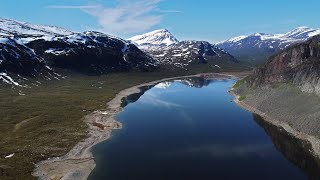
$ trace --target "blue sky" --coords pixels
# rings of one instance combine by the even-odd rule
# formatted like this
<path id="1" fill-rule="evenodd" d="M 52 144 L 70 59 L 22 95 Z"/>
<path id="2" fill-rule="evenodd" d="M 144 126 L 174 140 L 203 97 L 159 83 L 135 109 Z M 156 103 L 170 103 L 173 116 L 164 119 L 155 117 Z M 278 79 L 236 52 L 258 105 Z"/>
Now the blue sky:
<path id="1" fill-rule="evenodd" d="M 303 1 L 299 0 L 191 0 L 2 0 L 0 8 L 0 17 L 5 18 L 10 18 L 37 24 L 44 24 L 60 26 L 76 31 L 96 30 L 126 38 L 149 31 L 162 28 L 167 28 L 180 40 L 190 39 L 205 40 L 212 42 L 216 42 L 236 36 L 241 35 L 248 35 L 256 32 L 277 33 L 283 33 L 300 26 L 308 26 L 314 28 L 320 28 L 320 0 L 314 0 Z"/>

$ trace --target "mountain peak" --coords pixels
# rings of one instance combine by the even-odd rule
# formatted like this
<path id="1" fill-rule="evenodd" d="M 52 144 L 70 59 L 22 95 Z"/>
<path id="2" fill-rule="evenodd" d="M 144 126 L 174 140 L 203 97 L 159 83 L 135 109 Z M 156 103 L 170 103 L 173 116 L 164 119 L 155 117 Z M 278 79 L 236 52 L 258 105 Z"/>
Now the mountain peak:
<path id="1" fill-rule="evenodd" d="M 305 30 L 312 29 L 307 26 L 299 26 L 301 27 L 297 27 L 296 30 Z"/>
<path id="2" fill-rule="evenodd" d="M 160 30 L 155 30 L 151 32 L 158 32 L 161 33 L 159 32 L 165 33 L 169 32 L 170 33 L 168 29 L 158 29 Z"/>
<path id="3" fill-rule="evenodd" d="M 129 39 L 137 44 L 142 47 L 144 46 L 161 45 L 168 46 L 172 44 L 180 42 L 166 29 L 158 29 L 160 30 L 155 30 L 144 34 L 135 36 Z"/>
<path id="4" fill-rule="evenodd" d="M 315 30 L 306 26 L 301 26 L 299 27 L 298 27 L 294 29 L 293 30 L 288 32 L 287 34 L 292 33 L 297 33 L 309 31 Z"/>
<path id="5" fill-rule="evenodd" d="M 251 36 L 263 36 L 268 35 L 270 34 L 264 33 L 256 33 Z"/>

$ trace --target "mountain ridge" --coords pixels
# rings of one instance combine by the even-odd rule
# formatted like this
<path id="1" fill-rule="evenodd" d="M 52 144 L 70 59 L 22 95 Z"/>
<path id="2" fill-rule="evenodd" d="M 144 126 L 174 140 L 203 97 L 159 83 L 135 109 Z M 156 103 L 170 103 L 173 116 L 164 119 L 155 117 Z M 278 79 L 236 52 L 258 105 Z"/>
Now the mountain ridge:
<path id="1" fill-rule="evenodd" d="M 15 19 L 0 18 L 0 35 L 15 36 L 20 35 L 33 35 L 37 36 L 50 35 L 69 35 L 75 33 L 67 29 L 55 26 L 45 25 L 36 25 L 20 21 L 14 20 Z"/>
<path id="2" fill-rule="evenodd" d="M 116 37 L 107 35 L 103 33 L 91 31 L 80 33 L 71 31 L 56 27 L 50 26 L 32 25 L 28 23 L 0 18 L 0 70 L 2 82 L 14 85 L 26 82 L 27 77 L 38 77 L 46 79 L 59 79 L 59 69 L 90 75 L 98 75 L 112 72 L 131 71 L 152 71 L 159 66 L 158 62 L 150 56 L 142 51 L 129 41 Z"/>
<path id="3" fill-rule="evenodd" d="M 249 62 L 255 64 L 260 64 L 264 62 L 267 58 L 276 53 L 296 43 L 302 42 L 316 35 L 320 34 L 320 29 L 314 29 L 304 26 L 302 26 L 283 34 L 275 34 L 257 33 L 247 36 L 240 36 L 232 38 L 228 40 L 217 43 L 215 45 L 225 50 L 240 60 L 245 62 Z"/>

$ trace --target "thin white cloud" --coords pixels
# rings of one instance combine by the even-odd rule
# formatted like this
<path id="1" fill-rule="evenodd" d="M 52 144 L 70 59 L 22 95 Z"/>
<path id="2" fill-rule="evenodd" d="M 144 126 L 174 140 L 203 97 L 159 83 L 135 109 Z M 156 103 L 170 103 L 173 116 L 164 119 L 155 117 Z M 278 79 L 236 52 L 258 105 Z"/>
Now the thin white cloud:
<path id="1" fill-rule="evenodd" d="M 160 24 L 165 14 L 172 13 L 182 13 L 177 10 L 166 10 L 160 9 L 159 4 L 164 0 L 114 0 L 116 5 L 110 6 L 105 6 L 100 2 L 96 0 L 97 4 L 91 4 L 80 6 L 72 6 L 54 5 L 48 6 L 45 8 L 56 9 L 78 9 L 92 16 L 96 19 L 98 27 L 94 27 L 95 30 L 104 32 L 109 34 L 122 35 L 128 35 L 134 33 L 140 33 L 149 30 L 153 27 Z M 90 29 L 93 30 L 92 26 Z"/>
<path id="2" fill-rule="evenodd" d="M 182 105 L 178 104 L 168 101 L 160 99 L 159 95 L 155 92 L 149 91 L 145 93 L 140 100 L 140 102 L 142 102 L 153 106 L 170 108 L 175 108 L 182 107 Z"/>
<path id="3" fill-rule="evenodd" d="M 48 6 L 45 8 L 56 9 L 93 9 L 101 7 L 99 5 L 91 6 L 93 5 L 81 6 L 64 6 L 54 5 L 50 5 L 52 6 Z"/>
<path id="4" fill-rule="evenodd" d="M 161 22 L 162 18 L 162 14 L 158 12 L 158 7 L 161 0 L 118 0 L 116 6 L 112 7 L 108 7 L 100 5 L 99 7 L 87 9 L 81 9 L 85 12 L 91 15 L 96 18 L 99 26 L 100 30 L 107 33 L 118 34 L 123 34 L 136 33 L 144 31 L 149 29 L 157 25 Z"/>
<path id="5" fill-rule="evenodd" d="M 176 10 L 159 10 L 159 12 L 164 13 L 182 13 L 182 11 Z"/>
<path id="6" fill-rule="evenodd" d="M 171 102 L 162 100 L 151 96 L 146 96 L 145 98 L 140 101 L 148 104 L 149 104 L 153 106 L 161 107 L 165 107 L 170 109 L 171 108 L 175 108 L 182 107 L 181 105 Z"/>

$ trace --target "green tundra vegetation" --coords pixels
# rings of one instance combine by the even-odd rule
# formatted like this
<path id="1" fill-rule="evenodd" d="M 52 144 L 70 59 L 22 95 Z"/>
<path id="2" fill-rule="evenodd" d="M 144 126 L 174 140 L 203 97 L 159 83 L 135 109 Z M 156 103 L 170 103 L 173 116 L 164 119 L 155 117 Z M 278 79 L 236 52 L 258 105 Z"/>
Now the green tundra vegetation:
<path id="1" fill-rule="evenodd" d="M 237 99 L 240 101 L 244 100 L 245 98 L 246 100 L 246 96 L 242 95 Z"/>

